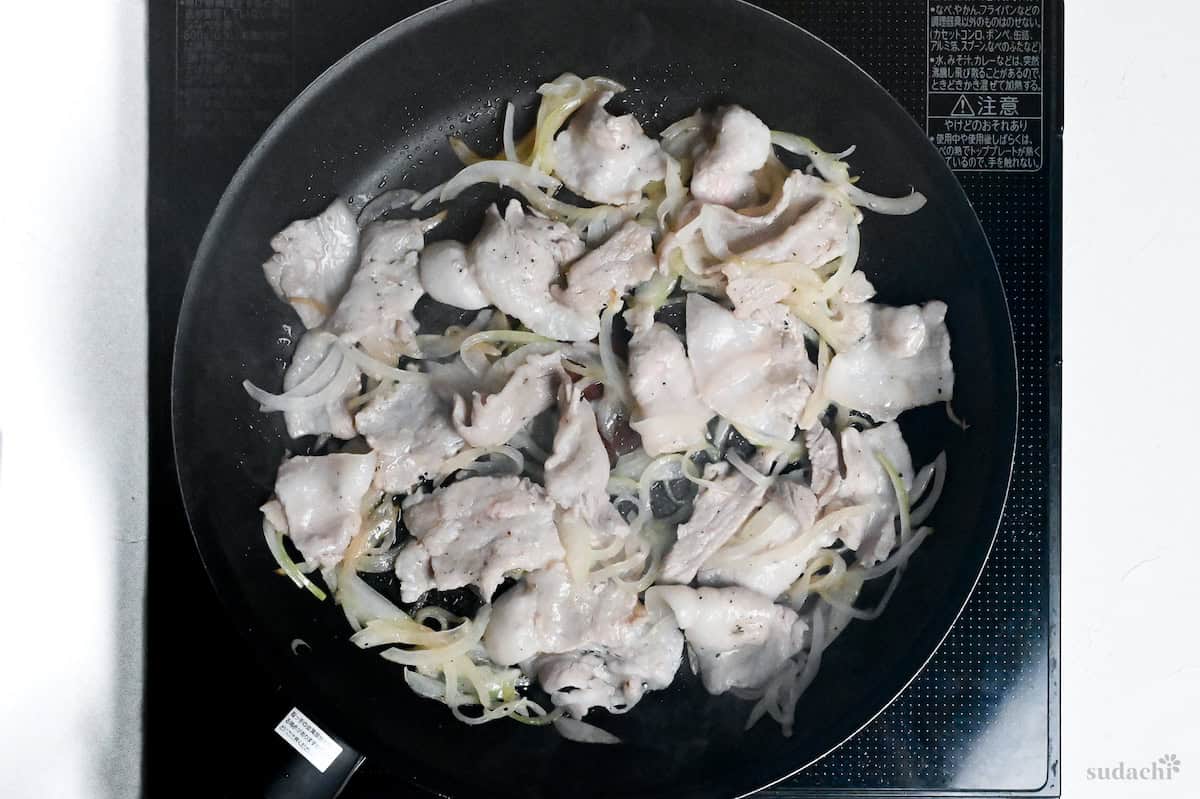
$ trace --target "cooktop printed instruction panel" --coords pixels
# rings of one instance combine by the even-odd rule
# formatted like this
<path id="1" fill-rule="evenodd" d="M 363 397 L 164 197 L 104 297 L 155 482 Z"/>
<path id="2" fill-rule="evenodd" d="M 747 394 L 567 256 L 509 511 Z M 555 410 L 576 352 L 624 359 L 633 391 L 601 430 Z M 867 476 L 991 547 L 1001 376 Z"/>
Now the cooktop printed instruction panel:
<path id="1" fill-rule="evenodd" d="M 932 2 L 928 6 L 928 75 L 926 132 L 953 169 L 1034 172 L 1042 169 L 1044 140 L 1043 53 L 1044 6 L 1037 2 L 1012 1 L 978 2 Z"/>

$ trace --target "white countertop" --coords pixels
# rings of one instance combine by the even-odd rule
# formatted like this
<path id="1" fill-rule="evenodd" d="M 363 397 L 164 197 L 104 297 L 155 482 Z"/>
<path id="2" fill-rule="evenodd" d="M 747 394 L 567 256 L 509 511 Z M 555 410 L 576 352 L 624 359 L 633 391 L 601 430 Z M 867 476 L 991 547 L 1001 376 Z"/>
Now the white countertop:
<path id="1" fill-rule="evenodd" d="M 0 587 L 6 645 L 0 660 L 0 795 L 7 797 L 130 797 L 138 794 L 142 610 L 146 529 L 145 260 L 146 113 L 144 7 L 134 0 L 22 5 L 5 12 L 6 43 L 0 49 L 6 111 L 3 138 L 4 310 L 0 317 L 0 538 L 7 561 Z M 1197 523 L 1190 513 L 1191 494 L 1200 493 L 1200 429 L 1192 419 L 1198 381 L 1196 317 L 1200 264 L 1200 113 L 1193 80 L 1200 75 L 1200 48 L 1193 39 L 1200 13 L 1184 2 L 1089 0 L 1068 8 L 1064 326 L 1063 791 L 1067 798 L 1200 795 L 1200 639 L 1195 632 Z M 1169 780 L 1118 782 L 1088 779 L 1088 769 L 1146 765 L 1165 753 L 1178 756 L 1182 769 Z"/>

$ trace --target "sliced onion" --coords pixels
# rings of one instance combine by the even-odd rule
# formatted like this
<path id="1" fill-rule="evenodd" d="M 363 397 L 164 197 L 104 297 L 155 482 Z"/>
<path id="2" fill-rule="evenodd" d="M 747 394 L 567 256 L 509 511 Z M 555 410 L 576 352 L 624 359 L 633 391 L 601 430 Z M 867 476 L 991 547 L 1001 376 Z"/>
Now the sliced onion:
<path id="1" fill-rule="evenodd" d="M 900 539 L 902 543 L 909 539 L 911 528 L 910 505 L 909 494 L 898 471 L 886 456 L 881 452 L 876 452 L 876 456 L 887 474 L 896 496 L 899 510 L 900 526 Z"/>
<path id="2" fill-rule="evenodd" d="M 904 197 L 892 198 L 884 197 L 863 191 L 852 185 L 844 189 L 852 202 L 857 206 L 866 208 L 877 213 L 887 215 L 910 215 L 917 212 L 927 204 L 927 198 L 921 193 L 914 189 L 910 194 Z"/>
<path id="3" fill-rule="evenodd" d="M 932 528 L 923 527 L 918 530 L 884 561 L 864 570 L 863 577 L 868 580 L 880 577 L 905 565 L 912 555 L 925 539 L 933 532 Z"/>
<path id="4" fill-rule="evenodd" d="M 251 397 L 260 403 L 260 410 L 270 412 L 301 412 L 319 408 L 336 401 L 345 390 L 346 385 L 358 371 L 354 363 L 348 358 L 339 358 L 337 371 L 324 387 L 314 393 L 301 396 L 288 393 L 277 395 L 265 391 L 256 386 L 248 380 L 243 381 L 243 388 Z"/>
<path id="5" fill-rule="evenodd" d="M 272 525 L 264 519 L 262 525 L 263 533 L 270 551 L 283 573 L 291 579 L 296 586 L 307 590 L 320 601 L 325 601 L 326 593 L 298 570 L 295 563 L 287 553 L 283 543 L 283 534 Z"/>
<path id="6" fill-rule="evenodd" d="M 826 280 L 821 290 L 821 295 L 826 298 L 831 298 L 843 287 L 850 278 L 856 267 L 860 253 L 861 236 L 857 224 L 851 224 L 848 229 L 846 252 L 842 255 L 836 272 Z"/>
<path id="7" fill-rule="evenodd" d="M 903 572 L 903 564 L 908 560 L 906 556 L 904 561 L 897 564 L 894 568 L 893 576 L 878 604 L 872 609 L 862 609 L 855 607 L 851 604 L 836 600 L 827 595 L 822 595 L 822 598 L 827 604 L 850 617 L 867 621 L 876 619 L 884 612 L 901 579 Z M 925 536 L 915 536 L 909 542 L 922 540 Z"/>
<path id="8" fill-rule="evenodd" d="M 515 109 L 511 101 L 506 104 L 502 135 L 503 150 L 506 160 L 515 163 L 519 163 L 516 146 L 514 139 L 514 123 Z"/>
<path id="9" fill-rule="evenodd" d="M 391 211 L 410 206 L 420 196 L 419 192 L 409 188 L 397 188 L 382 193 L 373 199 L 364 206 L 357 217 L 357 224 L 360 229 L 377 220 Z"/>
<path id="10" fill-rule="evenodd" d="M 660 135 L 660 142 L 663 150 L 673 157 L 679 159 L 691 157 L 693 148 L 699 136 L 704 134 L 708 126 L 708 119 L 706 114 L 698 110 L 691 115 L 675 122 L 662 131 Z"/>
<path id="11" fill-rule="evenodd" d="M 427 192 L 412 203 L 414 210 L 420 210 L 435 200 L 446 202 L 454 199 L 463 191 L 471 186 L 481 183 L 495 183 L 502 186 L 524 184 L 556 192 L 562 185 L 560 181 L 530 166 L 519 163 L 497 160 L 485 160 L 466 166 L 447 182 Z"/>
<path id="12" fill-rule="evenodd" d="M 454 472 L 468 468 L 481 458 L 496 455 L 506 458 L 516 466 L 514 474 L 520 474 L 524 470 L 525 462 L 523 454 L 514 447 L 507 445 L 500 445 L 493 447 L 470 448 L 462 451 L 442 464 L 438 472 L 439 476 L 434 484 L 439 485 Z"/>
<path id="13" fill-rule="evenodd" d="M 411 668 L 406 668 L 404 672 L 404 680 L 415 693 L 425 698 L 443 700 L 445 696 L 445 683 L 429 677 Z"/>
<path id="14" fill-rule="evenodd" d="M 457 657 L 470 651 L 481 639 L 485 631 L 491 612 L 491 605 L 484 605 L 479 611 L 475 619 L 464 620 L 460 626 L 449 632 L 457 633 L 454 641 L 446 645 L 430 648 L 407 650 L 392 648 L 382 651 L 381 656 L 390 661 L 409 666 L 432 668 L 445 664 Z M 447 688 L 452 689 L 451 673 L 446 669 Z M 435 634 L 443 634 L 430 630 Z M 358 643 L 353 636 L 352 641 Z M 364 646 L 370 644 L 358 644 Z"/>
<path id="15" fill-rule="evenodd" d="M 689 196 L 688 190 L 684 185 L 681 178 L 681 168 L 679 162 L 668 154 L 664 187 L 664 196 L 656 211 L 656 216 L 659 226 L 664 232 L 669 230 L 678 213 L 686 203 Z"/>
<path id="16" fill-rule="evenodd" d="M 748 463 L 734 451 L 731 450 L 726 453 L 725 460 L 731 464 L 734 468 L 758 487 L 765 489 L 769 487 L 773 481 L 771 477 L 764 475 Z"/>
<path id="17" fill-rule="evenodd" d="M 423 373 L 398 369 L 375 359 L 355 347 L 339 343 L 340 347 L 346 356 L 347 362 L 351 362 L 358 367 L 365 373 L 378 380 L 389 380 L 397 382 L 408 382 L 428 380 L 429 376 Z"/>
<path id="18" fill-rule="evenodd" d="M 272 394 L 256 386 L 248 380 L 243 382 L 243 386 L 251 397 L 262 403 L 288 399 L 309 397 L 329 385 L 332 381 L 342 361 L 342 356 L 335 346 L 331 346 L 316 369 L 297 385 L 279 394 Z"/>
<path id="19" fill-rule="evenodd" d="M 493 309 L 484 309 L 465 327 L 452 326 L 440 335 L 430 335 L 422 334 L 415 337 L 423 360 L 437 360 L 455 355 L 459 352 L 462 344 L 469 336 L 486 328 L 494 314 Z"/>
<path id="20" fill-rule="evenodd" d="M 455 137 L 449 137 L 448 142 L 451 150 L 464 166 L 468 166 L 488 159 L 484 156 L 480 155 L 472 150 L 461 138 Z"/>
<path id="21" fill-rule="evenodd" d="M 826 152 L 806 137 L 773 130 L 771 136 L 772 143 L 788 151 L 808 158 L 821 176 L 844 192 L 853 204 L 886 215 L 908 215 L 920 210 L 926 203 L 926 196 L 914 190 L 909 196 L 898 198 L 888 198 L 869 193 L 857 188 L 850 178 L 848 165 L 837 156 Z"/>
<path id="22" fill-rule="evenodd" d="M 924 523 L 934 508 L 942 493 L 945 483 L 947 468 L 947 461 L 945 452 L 941 452 L 932 463 L 933 469 L 933 485 L 928 496 L 912 511 L 911 524 L 918 526 Z"/>
<path id="23" fill-rule="evenodd" d="M 537 703 L 526 698 L 523 704 L 512 710 L 508 716 L 513 720 L 527 725 L 538 726 L 546 726 L 561 718 L 565 712 L 565 708 L 557 708 L 549 713 Z M 526 711 L 533 711 L 532 714 Z"/>
<path id="24" fill-rule="evenodd" d="M 367 623 L 374 620 L 387 620 L 401 622 L 410 618 L 406 613 L 369 585 L 350 568 L 337 569 L 337 588 L 336 597 L 353 629 L 358 631 Z"/>
<path id="25" fill-rule="evenodd" d="M 553 722 L 555 729 L 567 740 L 583 743 L 604 744 L 618 744 L 622 743 L 620 738 L 596 726 L 567 716 L 564 716 Z"/>
<path id="26" fill-rule="evenodd" d="M 377 619 L 367 622 L 366 626 L 351 637 L 351 642 L 363 649 L 385 645 L 394 645 L 417 646 L 430 649 L 449 646 L 470 635 L 470 626 L 466 620 L 457 627 L 446 630 L 434 630 L 414 620 L 410 616 L 403 619 L 393 619 L 389 620 Z"/>
<path id="27" fill-rule="evenodd" d="M 965 431 L 970 428 L 970 424 L 958 416 L 954 410 L 951 401 L 947 401 L 945 404 L 946 415 L 948 419 L 962 430 Z"/>
<path id="28" fill-rule="evenodd" d="M 613 348 L 613 319 L 622 307 L 622 301 L 615 296 L 601 316 L 601 321 L 599 337 L 600 357 L 605 376 L 605 396 L 606 404 L 614 404 L 623 408 L 628 408 L 630 394 L 625 376 L 624 365 L 616 354 Z"/>

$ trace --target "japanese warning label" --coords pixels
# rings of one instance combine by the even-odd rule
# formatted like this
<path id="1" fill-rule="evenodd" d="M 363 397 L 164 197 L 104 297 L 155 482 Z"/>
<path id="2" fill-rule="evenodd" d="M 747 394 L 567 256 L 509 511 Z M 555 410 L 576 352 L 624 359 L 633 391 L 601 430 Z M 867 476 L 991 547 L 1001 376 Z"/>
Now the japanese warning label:
<path id="1" fill-rule="evenodd" d="M 928 0 L 927 133 L 953 170 L 1017 171 L 1039 171 L 1043 160 L 1043 4 L 1026 0 L 991 0 L 987 2 L 947 2 Z"/>

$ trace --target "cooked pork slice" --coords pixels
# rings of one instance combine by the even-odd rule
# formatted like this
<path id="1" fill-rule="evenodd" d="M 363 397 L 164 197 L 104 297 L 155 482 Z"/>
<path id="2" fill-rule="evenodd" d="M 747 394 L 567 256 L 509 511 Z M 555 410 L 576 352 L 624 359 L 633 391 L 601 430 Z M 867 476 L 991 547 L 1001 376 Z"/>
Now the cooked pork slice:
<path id="1" fill-rule="evenodd" d="M 557 351 L 542 353 L 536 351 L 523 356 L 524 360 L 513 366 L 511 374 L 501 375 L 502 387 L 492 393 L 484 394 L 477 390 L 472 395 L 468 420 L 467 403 L 462 395 L 455 395 L 452 416 L 453 424 L 460 436 L 471 446 L 480 447 L 498 446 L 506 443 L 533 418 L 553 404 L 556 384 L 562 378 L 561 353 Z M 504 363 L 503 368 L 507 374 L 509 363 Z"/>
<path id="2" fill-rule="evenodd" d="M 821 266 L 845 253 L 850 229 L 862 216 L 844 196 L 833 191 L 819 178 L 793 170 L 776 194 L 764 205 L 739 212 L 725 206 L 694 201 L 681 213 L 679 230 L 665 235 L 658 251 L 660 269 L 666 271 L 675 250 L 681 249 L 693 272 L 714 273 L 732 261 L 767 263 L 787 262 L 814 268 Z"/>
<path id="3" fill-rule="evenodd" d="M 639 200 L 643 189 L 650 182 L 663 179 L 665 172 L 665 159 L 658 142 L 646 136 L 637 120 L 631 115 L 617 117 L 608 113 L 603 106 L 614 96 L 607 92 L 598 95 L 577 111 L 566 129 L 557 136 L 554 143 L 555 171 L 567 188 L 586 199 L 599 203 L 622 205 Z"/>
<path id="4" fill-rule="evenodd" d="M 598 516 L 602 506 L 609 506 L 607 487 L 610 467 L 608 452 L 598 430 L 592 405 L 583 397 L 579 383 L 560 381 L 559 392 L 560 416 L 551 454 L 544 464 L 546 492 L 562 509 L 579 511 L 586 518 Z"/>
<path id="5" fill-rule="evenodd" d="M 516 476 L 484 477 L 466 478 L 436 491 L 404 509 L 403 522 L 414 537 L 396 557 L 395 572 L 401 583 L 402 600 L 415 601 L 428 589 L 448 590 L 473 584 L 487 602 L 508 574 L 540 569 L 564 557 L 554 520 L 554 505 L 540 487 Z"/>
<path id="6" fill-rule="evenodd" d="M 567 652 L 588 644 L 600 646 L 619 646 L 628 635 L 627 627 L 637 622 L 644 611 L 638 602 L 637 593 L 631 585 L 623 585 L 611 580 L 580 585 L 569 574 L 564 564 L 556 563 L 550 567 L 529 573 L 515 586 L 497 598 L 484 638 L 484 646 L 492 660 L 502 665 L 513 665 L 539 654 Z"/>
<path id="7" fill-rule="evenodd" d="M 429 379 L 422 375 L 414 375 L 413 379 L 393 383 L 381 388 L 355 416 L 355 426 L 379 456 L 374 485 L 381 490 L 395 494 L 409 494 L 422 479 L 437 473 L 443 463 L 463 448 L 463 439 L 453 428 L 450 418 L 450 406 L 437 395 Z"/>
<path id="8" fill-rule="evenodd" d="M 714 464 L 705 469 L 705 478 L 714 483 L 700 487 L 692 514 L 688 521 L 678 526 L 675 541 L 663 562 L 661 582 L 688 583 L 695 577 L 700 566 L 737 532 L 763 501 L 764 489 L 752 482 L 737 471 L 730 471 L 727 464 Z"/>
<path id="9" fill-rule="evenodd" d="M 893 420 L 906 410 L 923 405 L 949 401 L 953 398 L 954 376 L 950 353 L 950 339 L 945 323 L 947 306 L 938 300 L 921 305 L 896 308 L 871 304 L 870 333 L 852 347 L 839 351 L 830 362 L 825 382 L 825 391 L 829 398 L 846 407 L 864 412 L 880 422 Z"/>
<path id="10" fill-rule="evenodd" d="M 764 166 L 771 153 L 770 130 L 756 115 L 737 105 L 721 108 L 714 119 L 715 139 L 696 161 L 690 184 L 692 195 L 702 202 L 737 208 L 752 205 L 758 197 L 754 172 Z"/>
<path id="11" fill-rule="evenodd" d="M 567 284 L 565 288 L 552 291 L 563 303 L 586 315 L 598 316 L 609 303 L 612 296 L 622 296 L 635 286 L 651 278 L 657 266 L 652 250 L 652 233 L 650 228 L 630 220 L 612 233 L 607 240 L 571 264 L 567 272 Z"/>
<path id="12" fill-rule="evenodd" d="M 768 491 L 769 499 L 756 517 L 758 524 L 748 523 L 743 531 L 757 526 L 753 540 L 743 541 L 741 534 L 735 536 L 704 563 L 696 576 L 700 584 L 714 586 L 741 586 L 771 598 L 777 597 L 785 591 L 802 575 L 809 560 L 822 549 L 833 544 L 839 535 L 837 529 L 812 532 L 818 508 L 816 498 L 806 485 L 786 479 L 777 479 Z"/>
<path id="13" fill-rule="evenodd" d="M 846 472 L 838 493 L 838 500 L 830 505 L 865 505 L 873 509 L 871 513 L 843 527 L 841 536 L 845 544 L 856 551 L 859 559 L 867 567 L 887 557 L 895 543 L 895 518 L 899 508 L 895 490 L 880 455 L 896 470 L 906 490 L 912 489 L 913 471 L 910 453 L 897 424 L 890 422 L 862 432 L 848 427 L 842 434 L 842 451 Z"/>
<path id="14" fill-rule="evenodd" d="M 564 709 L 575 718 L 581 718 L 594 706 L 616 713 L 628 712 L 648 691 L 665 689 L 673 681 L 681 660 L 684 640 L 673 618 L 665 612 L 649 613 L 640 603 L 635 607 L 634 620 L 624 626 L 620 642 L 610 646 L 589 645 L 566 653 L 537 656 L 522 664 L 523 670 L 549 693 L 553 704 Z"/>
<path id="15" fill-rule="evenodd" d="M 275 488 L 276 498 L 263 509 L 277 526 L 281 516 L 286 523 L 286 529 L 280 530 L 288 535 L 306 560 L 314 560 L 325 566 L 332 566 L 339 562 L 350 541 L 359 531 L 362 522 L 363 504 L 375 471 L 376 459 L 374 452 L 361 455 L 344 453 L 319 456 L 298 456 L 285 459 L 278 469 Z"/>
<path id="16" fill-rule="evenodd" d="M 699 398 L 692 369 L 682 343 L 674 331 L 665 324 L 653 322 L 651 317 L 648 324 L 635 325 L 634 333 L 629 343 L 630 389 L 637 403 L 630 426 L 640 435 L 644 449 L 652 457 L 667 453 L 687 451 L 705 446 L 707 425 L 714 412 Z"/>
<path id="17" fill-rule="evenodd" d="M 354 214 L 345 202 L 338 197 L 317 217 L 293 222 L 270 240 L 274 254 L 262 265 L 268 283 L 279 297 L 293 306 L 306 328 L 314 328 L 322 324 L 346 291 L 358 262 L 359 232 Z"/>
<path id="18" fill-rule="evenodd" d="M 810 465 L 810 485 L 821 506 L 826 505 L 837 496 L 842 480 L 838 444 L 832 432 L 819 424 L 805 431 L 805 439 Z"/>
<path id="19" fill-rule="evenodd" d="M 595 337 L 599 330 L 599 319 L 592 313 L 583 313 L 552 295 L 551 287 L 558 281 L 560 268 L 584 253 L 584 243 L 566 226 L 526 212 L 515 198 L 507 206 L 503 217 L 495 205 L 487 210 L 480 232 L 466 250 L 467 264 L 478 286 L 488 300 L 503 312 L 518 319 L 534 332 L 558 340 L 587 341 Z"/>
<path id="20" fill-rule="evenodd" d="M 688 355 L 700 397 L 714 411 L 744 428 L 747 433 L 756 432 L 780 439 L 790 439 L 816 379 L 815 367 L 808 359 L 804 344 L 801 324 L 779 305 L 777 313 L 745 320 L 738 320 L 732 312 L 693 292 L 686 301 Z"/>
<path id="21" fill-rule="evenodd" d="M 649 608 L 664 604 L 673 614 L 696 658 L 705 688 L 712 694 L 720 694 L 734 688 L 749 690 L 760 688 L 779 672 L 805 645 L 807 623 L 790 608 L 774 604 L 770 598 L 741 587 L 695 589 L 684 586 L 654 586 L 645 593 Z"/>
<path id="22" fill-rule="evenodd" d="M 362 231 L 360 264 L 345 294 L 325 327 L 349 344 L 357 344 L 374 358 L 391 365 L 402 355 L 419 355 L 415 340 L 418 324 L 413 314 L 414 307 L 424 293 L 418 273 L 418 254 L 423 246 L 423 229 L 426 223 L 420 220 L 391 220 L 372 223 Z"/>
<path id="23" fill-rule="evenodd" d="M 299 411 L 286 411 L 284 417 L 289 435 L 294 438 L 310 435 L 328 434 L 341 439 L 351 439 L 357 435 L 351 415 L 346 405 L 347 400 L 357 395 L 361 387 L 361 373 L 356 369 L 352 369 L 342 382 L 342 389 L 333 400 L 320 407 Z M 337 337 L 320 330 L 310 330 L 303 335 L 298 342 L 291 361 L 284 374 L 283 387 L 285 391 L 293 389 L 315 373 L 328 357 L 341 357 L 334 349 Z"/>

